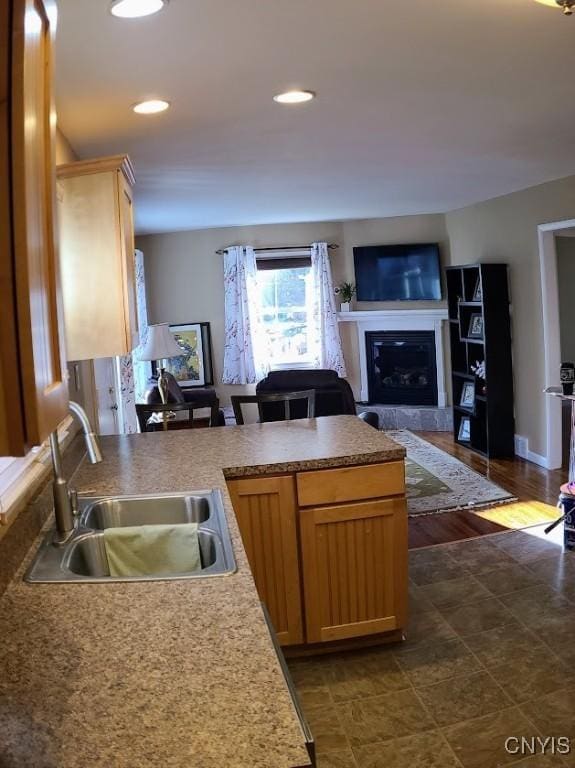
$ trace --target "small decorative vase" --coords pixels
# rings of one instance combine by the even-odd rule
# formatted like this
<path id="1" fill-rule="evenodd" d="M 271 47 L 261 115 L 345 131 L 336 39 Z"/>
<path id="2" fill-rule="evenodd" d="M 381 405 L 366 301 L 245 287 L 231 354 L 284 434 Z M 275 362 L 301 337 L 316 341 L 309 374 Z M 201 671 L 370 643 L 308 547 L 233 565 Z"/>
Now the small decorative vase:
<path id="1" fill-rule="evenodd" d="M 349 312 L 350 310 L 350 302 L 342 302 L 340 305 L 340 311 L 343 312 Z"/>

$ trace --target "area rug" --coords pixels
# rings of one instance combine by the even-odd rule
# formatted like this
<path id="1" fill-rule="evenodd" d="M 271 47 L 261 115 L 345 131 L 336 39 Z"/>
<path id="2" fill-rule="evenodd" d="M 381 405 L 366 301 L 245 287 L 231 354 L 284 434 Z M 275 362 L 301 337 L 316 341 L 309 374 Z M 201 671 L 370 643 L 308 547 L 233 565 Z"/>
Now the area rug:
<path id="1" fill-rule="evenodd" d="M 407 452 L 406 465 L 406 487 L 409 516 L 428 514 L 436 514 L 449 511 L 473 509 L 516 501 L 518 500 L 505 490 L 453 457 L 407 430 L 388 430 L 385 434 L 405 447 Z"/>

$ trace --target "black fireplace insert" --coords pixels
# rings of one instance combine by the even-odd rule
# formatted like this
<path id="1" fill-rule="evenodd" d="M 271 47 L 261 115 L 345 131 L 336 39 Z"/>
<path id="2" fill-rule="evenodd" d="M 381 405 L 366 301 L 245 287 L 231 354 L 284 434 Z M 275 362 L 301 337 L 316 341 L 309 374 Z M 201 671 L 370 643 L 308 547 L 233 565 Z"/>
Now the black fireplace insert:
<path id="1" fill-rule="evenodd" d="M 434 331 L 375 331 L 366 333 L 369 403 L 403 405 L 438 405 L 435 335 Z"/>

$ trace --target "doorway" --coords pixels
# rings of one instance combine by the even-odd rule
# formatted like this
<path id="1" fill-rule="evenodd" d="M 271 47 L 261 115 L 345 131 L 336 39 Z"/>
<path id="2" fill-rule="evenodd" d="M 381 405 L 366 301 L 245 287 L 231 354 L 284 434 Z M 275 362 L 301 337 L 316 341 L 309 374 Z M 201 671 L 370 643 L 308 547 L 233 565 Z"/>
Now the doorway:
<path id="1" fill-rule="evenodd" d="M 558 243 L 558 238 L 571 236 L 575 231 L 575 219 L 539 225 L 538 229 L 540 268 L 541 275 L 544 343 L 544 363 L 545 387 L 556 386 L 559 382 L 559 371 L 562 360 L 560 302 L 558 256 L 558 246 L 561 253 L 566 249 L 563 243 Z M 546 465 L 548 469 L 560 469 L 563 464 L 563 414 L 562 401 L 558 398 L 547 396 L 545 401 L 546 417 Z M 563 351 L 568 355 L 568 348 Z"/>
<path id="2" fill-rule="evenodd" d="M 100 435 L 107 435 L 120 434 L 120 388 L 118 380 L 116 358 L 101 358 L 94 360 L 94 375 L 97 399 L 98 421 L 98 431 Z"/>

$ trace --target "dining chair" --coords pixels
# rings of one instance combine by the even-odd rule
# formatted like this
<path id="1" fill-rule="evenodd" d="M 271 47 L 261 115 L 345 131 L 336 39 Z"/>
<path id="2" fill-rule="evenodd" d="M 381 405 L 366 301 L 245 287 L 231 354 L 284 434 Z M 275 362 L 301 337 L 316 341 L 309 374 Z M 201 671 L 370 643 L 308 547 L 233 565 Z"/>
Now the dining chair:
<path id="1" fill-rule="evenodd" d="M 231 396 L 231 400 L 235 418 L 238 425 L 244 425 L 244 418 L 242 410 L 242 405 L 247 404 L 257 404 L 260 423 L 266 421 L 263 406 L 269 403 L 283 403 L 284 407 L 283 420 L 293 420 L 291 406 L 294 401 L 306 401 L 307 405 L 307 418 L 314 418 L 315 414 L 315 389 L 306 390 L 291 392 L 271 393 L 241 396 Z"/>

